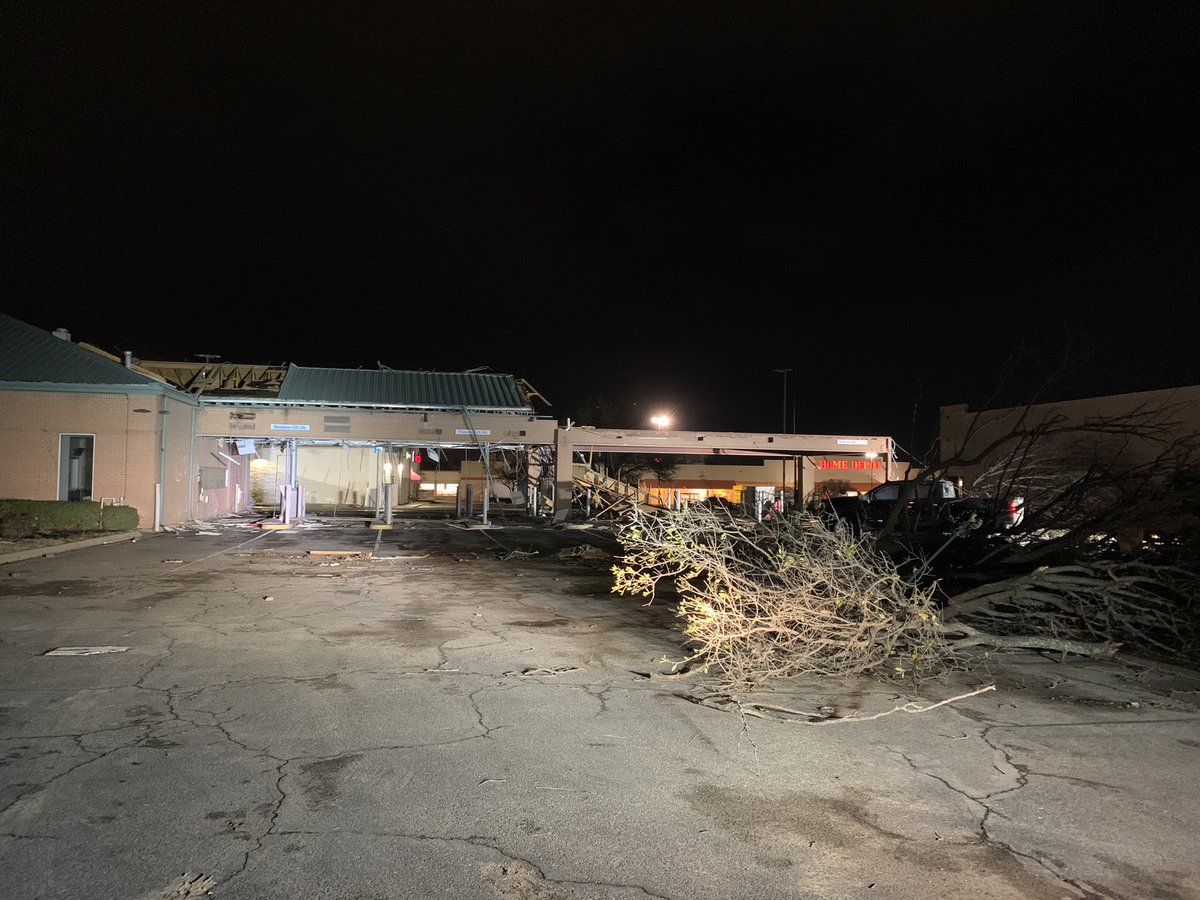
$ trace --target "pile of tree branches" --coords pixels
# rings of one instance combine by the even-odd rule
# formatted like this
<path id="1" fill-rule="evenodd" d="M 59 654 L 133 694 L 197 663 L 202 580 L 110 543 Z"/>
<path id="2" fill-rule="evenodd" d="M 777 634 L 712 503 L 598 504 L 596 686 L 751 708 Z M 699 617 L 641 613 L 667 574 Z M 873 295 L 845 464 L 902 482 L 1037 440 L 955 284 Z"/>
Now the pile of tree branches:
<path id="1" fill-rule="evenodd" d="M 814 517 L 776 517 L 761 524 L 733 517 L 723 511 L 694 506 L 683 510 L 636 515 L 617 533 L 625 552 L 613 569 L 615 593 L 653 597 L 666 585 L 678 596 L 677 614 L 685 620 L 684 630 L 693 653 L 685 662 L 716 671 L 730 687 L 744 689 L 769 679 L 801 674 L 844 675 L 883 670 L 899 676 L 938 670 L 951 655 L 942 633 L 932 586 L 918 587 L 905 582 L 892 561 L 863 542 L 826 528 Z"/>
<path id="2" fill-rule="evenodd" d="M 670 588 L 691 652 L 681 663 L 715 671 L 731 689 L 745 690 L 770 679 L 800 675 L 873 675 L 920 678 L 960 661 L 964 647 L 1029 648 L 1092 655 L 1111 655 L 1121 646 L 1167 655 L 1194 653 L 1200 645 L 1195 576 L 1182 569 L 1141 564 L 1083 564 L 1049 567 L 976 587 L 947 598 L 936 581 L 915 581 L 871 539 L 832 529 L 813 515 L 780 516 L 759 523 L 734 517 L 719 509 L 695 508 L 634 515 L 617 533 L 625 551 L 613 568 L 615 593 L 653 598 L 662 588 Z"/>
<path id="3" fill-rule="evenodd" d="M 1074 644 L 1086 647 L 1106 644 L 1155 655 L 1190 658 L 1200 655 L 1200 578 L 1185 568 L 1130 561 L 1041 566 L 1034 571 L 968 589 L 948 598 L 942 620 L 961 637 L 957 644 L 987 643 L 992 646 L 1043 647 L 1072 651 Z"/>

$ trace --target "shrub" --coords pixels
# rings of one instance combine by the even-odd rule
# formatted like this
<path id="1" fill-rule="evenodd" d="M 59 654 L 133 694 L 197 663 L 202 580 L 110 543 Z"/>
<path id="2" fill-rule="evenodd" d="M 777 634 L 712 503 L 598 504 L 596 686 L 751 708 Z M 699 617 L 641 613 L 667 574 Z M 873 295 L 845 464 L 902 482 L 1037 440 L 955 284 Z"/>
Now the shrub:
<path id="1" fill-rule="evenodd" d="M 109 506 L 103 508 L 101 514 L 101 529 L 107 531 L 126 531 L 138 529 L 139 524 L 139 515 L 137 509 L 131 506 Z"/>
<path id="2" fill-rule="evenodd" d="M 15 513 L 0 517 L 0 538 L 11 540 L 31 537 L 35 529 L 35 518 L 27 513 Z"/>
<path id="3" fill-rule="evenodd" d="M 101 507 L 100 503 L 92 501 L 47 501 L 16 499 L 0 500 L 0 529 L 24 532 L 23 537 L 36 532 L 122 531 L 135 529 L 138 524 L 138 513 L 134 507 Z"/>

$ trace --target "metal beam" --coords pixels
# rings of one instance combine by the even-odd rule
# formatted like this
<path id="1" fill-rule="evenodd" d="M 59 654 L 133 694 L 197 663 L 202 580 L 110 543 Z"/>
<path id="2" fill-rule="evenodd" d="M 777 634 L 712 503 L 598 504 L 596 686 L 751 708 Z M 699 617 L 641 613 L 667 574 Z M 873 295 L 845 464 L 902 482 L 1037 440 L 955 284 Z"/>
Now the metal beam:
<path id="1" fill-rule="evenodd" d="M 464 420 L 462 411 L 443 413 L 351 408 L 331 406 L 246 406 L 238 404 L 205 403 L 201 406 L 198 418 L 198 433 L 214 437 L 272 439 L 295 438 L 305 441 L 389 441 L 411 446 L 439 448 L 487 445 L 497 447 L 552 446 L 557 423 L 553 420 L 526 415 L 470 412 L 470 426 Z"/>
<path id="2" fill-rule="evenodd" d="M 583 452 L 648 453 L 676 455 L 718 455 L 772 457 L 875 454 L 887 461 L 892 454 L 892 438 L 878 435 L 839 435 L 597 429 L 573 425 L 561 428 L 553 419 L 517 414 L 471 412 L 468 425 L 460 412 L 425 412 L 304 405 L 246 406 L 236 402 L 203 404 L 198 412 L 197 434 L 216 437 L 273 439 L 296 438 L 306 442 L 392 441 L 409 445 L 439 448 L 487 445 L 501 447 L 559 446 L 558 433 L 568 432 L 573 449 Z"/>
<path id="3" fill-rule="evenodd" d="M 192 394 L 200 394 L 211 390 L 234 391 L 265 391 L 277 393 L 287 371 L 286 367 L 257 364 L 213 363 L 204 363 L 140 360 L 137 366 Z"/>
<path id="4" fill-rule="evenodd" d="M 876 453 L 881 457 L 891 454 L 892 438 L 884 436 L 714 432 L 601 429 L 574 426 L 571 431 L 574 446 L 578 451 L 609 452 L 660 453 L 676 455 L 719 455 L 725 453 L 732 455 L 776 456 L 858 454 Z"/>

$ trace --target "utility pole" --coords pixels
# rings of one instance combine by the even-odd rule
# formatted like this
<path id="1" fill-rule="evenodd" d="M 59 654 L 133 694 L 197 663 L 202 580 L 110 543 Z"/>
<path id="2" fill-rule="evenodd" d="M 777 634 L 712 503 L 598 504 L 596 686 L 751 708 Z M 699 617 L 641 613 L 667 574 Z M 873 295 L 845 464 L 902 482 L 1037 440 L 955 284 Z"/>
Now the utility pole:
<path id="1" fill-rule="evenodd" d="M 785 368 L 772 370 L 783 375 L 783 424 L 782 433 L 789 433 L 788 424 L 788 393 L 787 388 L 788 378 L 791 368 Z M 785 457 L 781 461 L 781 481 L 779 501 L 779 510 L 782 515 L 784 509 L 784 497 L 786 493 L 787 481 L 787 461 Z"/>
<path id="2" fill-rule="evenodd" d="M 789 368 L 775 369 L 774 372 L 779 373 L 783 375 L 783 433 L 789 433 L 788 422 L 788 394 L 787 390 L 788 374 L 793 369 Z"/>

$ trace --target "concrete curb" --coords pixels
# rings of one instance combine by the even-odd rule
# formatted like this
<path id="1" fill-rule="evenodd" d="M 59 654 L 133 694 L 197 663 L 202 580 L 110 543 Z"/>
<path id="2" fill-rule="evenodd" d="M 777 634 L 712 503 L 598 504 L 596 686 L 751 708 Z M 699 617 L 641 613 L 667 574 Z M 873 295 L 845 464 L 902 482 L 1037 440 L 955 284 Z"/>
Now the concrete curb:
<path id="1" fill-rule="evenodd" d="M 142 536 L 142 532 L 136 530 L 124 532 L 115 532 L 110 535 L 105 535 L 78 541 L 47 545 L 22 551 L 15 551 L 11 553 L 0 554 L 0 565 L 35 558 L 55 555 L 62 552 L 107 544 L 132 540 Z"/>

